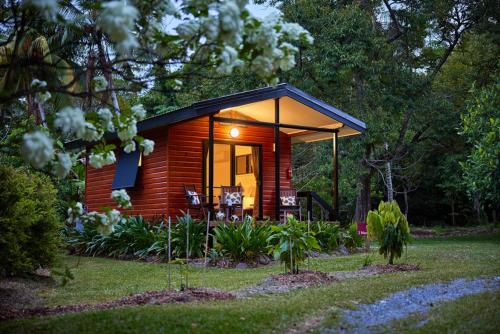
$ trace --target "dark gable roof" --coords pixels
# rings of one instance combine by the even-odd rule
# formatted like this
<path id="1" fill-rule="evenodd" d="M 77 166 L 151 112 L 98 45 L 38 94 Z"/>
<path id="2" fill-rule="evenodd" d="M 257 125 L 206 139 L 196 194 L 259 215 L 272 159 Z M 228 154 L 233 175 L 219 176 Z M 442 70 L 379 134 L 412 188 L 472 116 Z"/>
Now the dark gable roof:
<path id="1" fill-rule="evenodd" d="M 342 111 L 288 84 L 284 83 L 276 86 L 271 86 L 237 93 L 216 98 L 209 99 L 197 102 L 189 106 L 178 109 L 174 111 L 149 118 L 138 123 L 138 133 L 156 128 L 211 114 L 223 109 L 229 108 L 270 99 L 288 96 L 307 106 L 360 132 L 366 131 L 366 124 Z M 67 148 L 77 148 L 86 144 L 80 140 L 65 143 Z M 116 138 L 116 134 L 111 134 L 105 137 L 107 140 Z"/>

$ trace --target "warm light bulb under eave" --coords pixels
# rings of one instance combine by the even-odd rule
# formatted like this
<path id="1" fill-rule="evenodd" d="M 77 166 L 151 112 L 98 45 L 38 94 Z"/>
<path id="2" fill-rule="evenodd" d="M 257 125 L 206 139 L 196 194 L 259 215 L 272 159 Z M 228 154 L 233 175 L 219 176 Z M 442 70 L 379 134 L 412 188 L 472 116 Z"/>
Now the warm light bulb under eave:
<path id="1" fill-rule="evenodd" d="M 240 132 L 238 128 L 231 128 L 229 133 L 232 138 L 235 138 L 239 136 Z"/>

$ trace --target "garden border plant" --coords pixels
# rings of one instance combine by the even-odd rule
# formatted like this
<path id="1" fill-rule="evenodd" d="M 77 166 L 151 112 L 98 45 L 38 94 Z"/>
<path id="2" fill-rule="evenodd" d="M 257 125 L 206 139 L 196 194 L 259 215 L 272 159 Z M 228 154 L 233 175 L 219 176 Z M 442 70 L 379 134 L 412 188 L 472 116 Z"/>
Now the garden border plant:
<path id="1" fill-rule="evenodd" d="M 377 240 L 380 246 L 379 253 L 384 255 L 384 258 L 388 258 L 388 262 L 391 266 L 396 258 L 400 258 L 403 250 L 403 246 L 407 246 L 411 239 L 409 225 L 407 219 L 401 211 L 396 201 L 387 202 L 381 201 L 378 207 L 378 210 L 373 210 L 369 211 L 367 216 L 368 232 L 368 237 Z"/>

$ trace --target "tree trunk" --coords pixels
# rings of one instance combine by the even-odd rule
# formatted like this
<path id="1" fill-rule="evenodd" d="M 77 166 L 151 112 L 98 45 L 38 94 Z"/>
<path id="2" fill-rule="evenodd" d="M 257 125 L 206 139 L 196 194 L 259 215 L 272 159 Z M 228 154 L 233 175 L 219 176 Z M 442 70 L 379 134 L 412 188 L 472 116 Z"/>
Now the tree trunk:
<path id="1" fill-rule="evenodd" d="M 453 199 L 451 201 L 452 217 L 452 225 L 454 226 L 456 225 L 455 218 L 455 203 Z"/>
<path id="2" fill-rule="evenodd" d="M 371 181 L 372 173 L 361 176 L 358 180 L 357 187 L 358 192 L 356 200 L 356 204 L 354 220 L 356 222 L 365 222 L 368 211 L 371 209 L 371 205 L 370 201 L 371 195 Z"/>
<path id="3" fill-rule="evenodd" d="M 391 252 L 390 251 L 389 258 L 389 265 L 393 265 L 394 259 L 394 254 Z"/>
<path id="4" fill-rule="evenodd" d="M 38 108 L 39 116 L 41 123 L 46 129 L 47 127 L 46 116 L 45 111 L 43 106 L 40 102 L 36 102 Z"/>
<path id="5" fill-rule="evenodd" d="M 408 197 L 408 190 L 405 186 L 404 191 L 404 196 L 405 208 L 405 212 L 404 214 L 407 219 L 408 217 L 409 206 Z"/>
<path id="6" fill-rule="evenodd" d="M 99 61 L 103 69 L 103 73 L 108 83 L 108 87 L 107 88 L 110 93 L 112 102 L 113 108 L 116 114 L 120 114 L 120 110 L 119 106 L 118 101 L 114 87 L 112 75 L 112 72 L 109 66 L 108 57 L 103 45 L 101 39 L 99 39 L 97 44 L 99 57 Z M 103 95 L 106 96 L 106 94 Z"/>
<path id="7" fill-rule="evenodd" d="M 392 179 L 392 170 L 391 161 L 387 159 L 386 166 L 386 180 L 387 196 L 387 200 L 390 202 L 394 200 L 394 193 Z M 385 146 L 386 151 L 390 150 L 389 149 L 388 144 L 386 141 Z"/>

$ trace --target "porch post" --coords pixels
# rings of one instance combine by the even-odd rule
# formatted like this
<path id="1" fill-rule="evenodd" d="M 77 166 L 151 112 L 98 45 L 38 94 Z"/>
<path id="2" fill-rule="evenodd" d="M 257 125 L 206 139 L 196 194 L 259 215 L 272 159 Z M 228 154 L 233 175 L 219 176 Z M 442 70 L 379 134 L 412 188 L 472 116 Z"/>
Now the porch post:
<path id="1" fill-rule="evenodd" d="M 209 210 L 212 211 L 214 206 L 213 196 L 214 170 L 213 165 L 214 167 L 214 124 L 213 115 L 209 115 L 209 135 L 208 158 L 208 185 L 209 189 L 208 193 L 209 199 L 208 204 L 209 202 Z"/>
<path id="2" fill-rule="evenodd" d="M 281 205 L 280 198 L 280 138 L 279 133 L 280 111 L 280 107 L 279 98 L 275 98 L 275 118 L 274 131 L 275 153 L 275 214 L 276 220 L 280 220 L 280 203 Z"/>
<path id="3" fill-rule="evenodd" d="M 332 176 L 333 180 L 333 204 L 335 219 L 338 219 L 339 213 L 339 204 L 338 195 L 339 197 L 338 188 L 338 131 L 335 131 L 333 135 L 333 171 Z"/>

